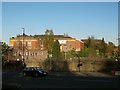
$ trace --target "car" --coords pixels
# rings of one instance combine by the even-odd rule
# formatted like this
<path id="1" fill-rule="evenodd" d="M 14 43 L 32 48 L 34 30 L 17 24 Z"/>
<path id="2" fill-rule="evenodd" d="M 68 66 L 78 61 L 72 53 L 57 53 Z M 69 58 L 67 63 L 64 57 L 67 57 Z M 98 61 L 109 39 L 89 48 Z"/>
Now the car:
<path id="1" fill-rule="evenodd" d="M 34 77 L 42 76 L 46 76 L 48 73 L 48 71 L 41 69 L 43 68 L 35 67 L 27 67 L 23 69 L 23 76 L 36 76 Z"/>

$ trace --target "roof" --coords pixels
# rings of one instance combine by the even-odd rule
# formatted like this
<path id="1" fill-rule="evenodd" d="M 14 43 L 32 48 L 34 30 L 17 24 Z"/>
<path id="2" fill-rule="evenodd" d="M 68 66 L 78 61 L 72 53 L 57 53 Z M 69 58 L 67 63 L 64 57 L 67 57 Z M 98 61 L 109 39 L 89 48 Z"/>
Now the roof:
<path id="1" fill-rule="evenodd" d="M 54 35 L 54 38 L 57 39 L 76 39 L 71 37 L 70 36 L 62 35 Z M 25 33 L 25 38 L 29 38 L 33 39 L 34 38 L 35 40 L 36 36 L 38 38 L 42 38 L 46 35 L 26 35 Z M 23 35 L 17 35 L 17 37 L 12 37 L 9 39 L 14 39 L 19 38 L 19 39 L 23 38 Z"/>

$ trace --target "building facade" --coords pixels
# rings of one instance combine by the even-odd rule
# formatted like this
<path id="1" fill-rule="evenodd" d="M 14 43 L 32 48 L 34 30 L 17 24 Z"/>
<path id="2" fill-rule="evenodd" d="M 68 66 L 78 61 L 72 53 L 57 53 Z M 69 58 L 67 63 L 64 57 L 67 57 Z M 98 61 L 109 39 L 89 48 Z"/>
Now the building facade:
<path id="1" fill-rule="evenodd" d="M 55 40 L 58 40 L 60 44 L 60 50 L 65 52 L 73 50 L 76 51 L 81 51 L 84 47 L 84 43 L 81 41 L 74 39 L 76 38 L 67 37 L 64 37 L 60 38 L 55 38 Z"/>
<path id="2" fill-rule="evenodd" d="M 33 60 L 31 59 L 38 60 L 43 60 L 47 59 L 48 55 L 47 51 L 44 46 L 43 39 L 44 39 L 44 35 L 33 35 L 35 36 L 29 35 L 17 35 L 17 37 L 12 37 L 10 38 L 10 42 L 9 44 L 11 48 L 12 46 L 13 50 L 13 58 L 11 59 L 18 60 L 22 60 L 23 57 L 26 60 Z M 54 35 L 54 41 L 57 40 L 59 41 L 60 45 L 60 50 L 66 52 L 72 50 L 79 51 L 84 48 L 84 43 L 81 41 L 77 40 L 74 38 L 68 36 L 62 35 Z"/>

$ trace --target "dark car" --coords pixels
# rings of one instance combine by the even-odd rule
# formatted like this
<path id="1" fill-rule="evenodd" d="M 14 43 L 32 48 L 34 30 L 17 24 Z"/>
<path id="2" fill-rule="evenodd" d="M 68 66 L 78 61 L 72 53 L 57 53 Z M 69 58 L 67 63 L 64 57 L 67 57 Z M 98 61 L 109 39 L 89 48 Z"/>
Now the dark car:
<path id="1" fill-rule="evenodd" d="M 41 76 L 45 76 L 49 73 L 47 71 L 42 69 L 38 67 L 27 67 L 23 69 L 23 75 L 26 76 L 35 76 L 36 77 Z"/>

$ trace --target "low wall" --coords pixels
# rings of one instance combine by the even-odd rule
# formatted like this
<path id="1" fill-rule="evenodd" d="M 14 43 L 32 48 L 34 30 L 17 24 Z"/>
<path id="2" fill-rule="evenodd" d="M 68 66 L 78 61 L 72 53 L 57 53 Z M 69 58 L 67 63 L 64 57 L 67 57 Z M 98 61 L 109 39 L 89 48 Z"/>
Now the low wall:
<path id="1" fill-rule="evenodd" d="M 75 60 L 40 60 L 42 61 L 32 60 L 26 61 L 27 66 L 36 66 L 41 67 L 47 70 L 58 71 L 78 71 L 80 70 L 82 72 L 98 72 L 100 71 L 105 72 L 103 71 L 108 72 L 112 70 L 112 69 L 115 65 L 115 61 L 109 60 L 102 60 L 90 59 L 92 60 L 88 59 L 89 60 L 85 59 L 81 59 L 80 62 L 82 65 L 83 66 L 77 67 L 78 63 L 79 65 L 79 60 L 77 59 L 73 59 Z"/>

